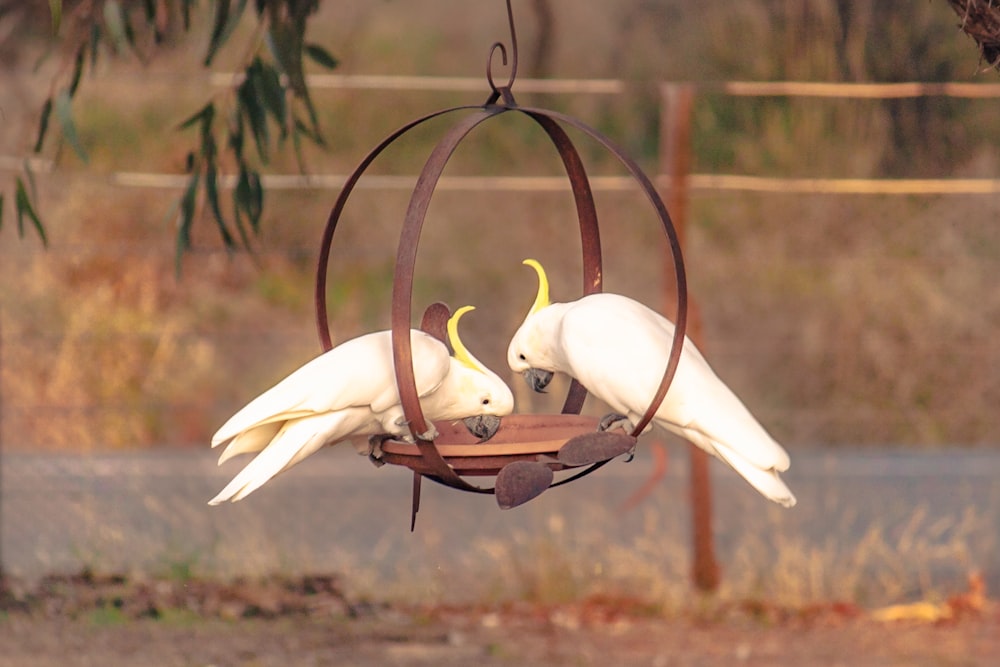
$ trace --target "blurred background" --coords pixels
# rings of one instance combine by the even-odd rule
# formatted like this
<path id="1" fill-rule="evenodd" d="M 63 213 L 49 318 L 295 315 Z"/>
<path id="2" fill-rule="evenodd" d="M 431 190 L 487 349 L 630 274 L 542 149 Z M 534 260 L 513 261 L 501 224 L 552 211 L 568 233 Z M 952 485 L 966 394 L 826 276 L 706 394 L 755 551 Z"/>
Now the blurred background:
<path id="1" fill-rule="evenodd" d="M 699 83 L 692 113 L 692 191 L 684 245 L 690 292 L 699 306 L 704 351 L 716 370 L 792 455 L 791 484 L 801 504 L 789 513 L 770 506 L 728 470 L 712 464 L 724 586 L 735 595 L 768 592 L 796 600 L 843 596 L 892 601 L 960 585 L 974 569 L 1000 576 L 994 556 L 1000 515 L 998 432 L 1000 292 L 994 288 L 1000 249 L 996 98 L 931 95 L 888 98 L 726 95 L 715 83 L 733 81 L 998 83 L 947 2 L 898 3 L 749 1 L 735 4 L 634 0 L 616 2 L 514 1 L 522 78 L 614 80 L 613 92 L 513 92 L 520 103 L 569 113 L 621 144 L 652 177 L 663 173 L 663 82 Z M 209 508 L 203 505 L 240 466 L 216 469 L 207 445 L 213 431 L 236 409 L 320 351 L 311 296 L 319 241 L 336 187 L 267 187 L 264 216 L 250 253 L 227 250 L 211 224 L 194 224 L 192 246 L 175 272 L 177 202 L 195 133 L 177 126 L 208 101 L 231 95 L 225 74 L 241 66 L 241 48 L 221 52 L 209 70 L 201 66 L 210 22 L 174 35 L 149 59 L 104 57 L 86 75 L 72 106 L 86 164 L 62 141 L 52 140 L 34 177 L 49 247 L 30 233 L 18 239 L 9 186 L 35 141 L 39 112 L 66 60 L 51 43 L 48 7 L 8 4 L 0 18 L 1 174 L 7 201 L 0 233 L 1 565 L 13 576 L 89 569 L 224 574 L 330 570 L 351 572 L 360 587 L 390 586 L 402 595 L 453 595 L 456 580 L 479 582 L 464 592 L 560 596 L 602 585 L 683 597 L 687 581 L 686 453 L 673 442 L 668 477 L 633 511 L 616 509 L 649 475 L 649 454 L 503 514 L 487 499 L 433 488 L 413 534 L 408 533 L 409 476 L 402 470 L 377 470 L 354 455 L 324 451 L 235 507 Z M 328 147 L 304 146 L 302 161 L 311 175 L 345 175 L 388 133 L 422 114 L 459 104 L 482 104 L 489 92 L 484 75 L 489 44 L 509 40 L 503 3 L 335 0 L 321 3 L 306 35 L 339 59 L 334 74 L 482 78 L 474 91 L 314 86 L 311 92 Z M 420 242 L 414 313 L 434 301 L 478 306 L 462 323 L 469 348 L 506 379 L 505 345 L 534 298 L 535 276 L 520 260 L 535 256 L 550 270 L 555 301 L 579 297 L 580 249 L 572 198 L 567 189 L 509 190 L 446 188 L 435 193 Z M 352 194 L 335 238 L 328 291 L 333 336 L 338 341 L 387 325 L 394 260 L 409 188 L 371 186 Z M 656 216 L 637 190 L 597 190 L 608 289 L 668 310 L 671 267 Z M 476 129 L 451 159 L 444 176 L 561 177 L 559 158 L 528 118 L 507 114 Z M 983 192 L 796 192 L 782 179 L 972 179 Z M 367 174 L 412 177 L 457 115 L 424 124 L 387 149 Z M 592 177 L 624 175 L 614 157 L 579 133 L 572 135 Z M 711 174 L 770 178 L 762 188 L 713 188 Z M 297 174 L 297 160 L 288 150 L 274 154 L 264 174 Z M 510 376 L 522 413 L 552 409 Z M 249 18 L 235 27 L 233 43 L 256 30 Z"/>

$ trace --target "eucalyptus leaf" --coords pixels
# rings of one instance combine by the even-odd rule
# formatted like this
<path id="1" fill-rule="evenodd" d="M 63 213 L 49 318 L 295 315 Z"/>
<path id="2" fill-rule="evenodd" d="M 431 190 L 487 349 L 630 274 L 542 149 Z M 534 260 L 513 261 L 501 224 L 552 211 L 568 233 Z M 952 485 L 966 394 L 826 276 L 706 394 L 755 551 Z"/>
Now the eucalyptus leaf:
<path id="1" fill-rule="evenodd" d="M 236 227 L 242 244 L 245 249 L 251 250 L 250 243 L 243 217 L 239 207 L 234 206 L 234 218 Z"/>
<path id="2" fill-rule="evenodd" d="M 216 0 L 216 8 L 209 45 L 204 61 L 206 67 L 210 65 L 217 54 L 219 49 L 231 35 L 239 23 L 246 6 L 248 0 L 238 0 L 234 9 L 230 0 Z"/>
<path id="3" fill-rule="evenodd" d="M 53 34 L 58 34 L 61 25 L 62 15 L 62 0 L 49 0 L 49 4 L 52 23 L 52 30 Z"/>
<path id="4" fill-rule="evenodd" d="M 63 90 L 56 97 L 53 104 L 56 116 L 61 126 L 63 136 L 83 162 L 87 163 L 89 159 L 79 140 L 72 117 L 71 100 L 68 90 Z"/>
<path id="5" fill-rule="evenodd" d="M 16 183 L 15 203 L 17 219 L 17 225 L 19 237 L 24 238 L 24 222 L 25 218 L 31 221 L 38 235 L 42 242 L 43 246 L 47 247 L 47 238 L 44 227 L 32 204 L 26 188 L 22 179 L 18 176 Z"/>
<path id="6" fill-rule="evenodd" d="M 259 232 L 259 224 L 263 207 L 263 191 L 258 173 L 248 167 L 245 163 L 241 163 L 236 187 L 234 191 L 234 201 L 235 207 L 244 211 L 255 233 Z"/>
<path id="7" fill-rule="evenodd" d="M 270 112 L 281 129 L 282 138 L 287 134 L 286 126 L 287 112 L 284 87 L 282 86 L 280 72 L 275 68 L 262 62 L 259 58 L 256 58 L 247 69 L 247 76 L 251 79 L 254 90 L 257 95 L 263 102 L 266 108 Z"/>
<path id="8" fill-rule="evenodd" d="M 215 161 L 207 163 L 205 177 L 205 190 L 207 199 L 214 218 L 225 246 L 230 249 L 236 246 L 234 240 L 228 229 L 221 211 L 218 193 L 218 173 Z"/>
<path id="9" fill-rule="evenodd" d="M 99 24 L 95 22 L 92 24 L 89 39 L 89 50 L 91 69 L 93 70 L 96 66 L 102 32 Z"/>
<path id="10" fill-rule="evenodd" d="M 335 69 L 339 64 L 338 60 L 322 47 L 314 43 L 306 43 L 304 46 L 304 53 L 311 59 L 318 64 L 327 69 Z"/>
<path id="11" fill-rule="evenodd" d="M 269 135 L 266 114 L 259 101 L 252 78 L 248 76 L 238 89 L 237 96 L 239 107 L 249 123 L 261 161 L 267 163 L 269 159 Z"/>
<path id="12" fill-rule="evenodd" d="M 181 198 L 180 205 L 175 258 L 175 273 L 179 276 L 181 272 L 181 262 L 183 254 L 191 248 L 191 230 L 194 219 L 197 190 L 200 179 L 200 172 L 196 167 Z"/>
<path id="13" fill-rule="evenodd" d="M 230 129 L 228 135 L 228 146 L 233 152 L 238 162 L 243 162 L 243 150 L 245 134 L 244 131 L 244 123 L 243 116 L 238 113 L 234 113 Z"/>
<path id="14" fill-rule="evenodd" d="M 121 4 L 116 0 L 106 0 L 103 7 L 104 24 L 107 29 L 116 52 L 120 54 L 124 52 L 128 42 L 126 30 L 126 21 Z"/>
<path id="15" fill-rule="evenodd" d="M 182 22 L 185 30 L 186 31 L 190 30 L 191 24 L 191 11 L 197 0 L 182 0 L 181 5 Z"/>
<path id="16" fill-rule="evenodd" d="M 74 68 L 68 88 L 71 98 L 74 95 L 78 87 L 81 77 L 86 56 L 86 43 L 81 43 L 77 51 L 74 63 Z"/>
<path id="17" fill-rule="evenodd" d="M 214 103 L 210 102 L 182 122 L 176 127 L 179 129 L 185 129 L 192 126 L 197 123 L 203 122 L 206 117 L 210 120 L 214 115 L 215 111 L 214 107 Z"/>
<path id="18" fill-rule="evenodd" d="M 39 128 L 38 133 L 34 147 L 32 152 L 39 153 L 42 149 L 45 135 L 46 135 L 53 105 L 52 97 L 45 100 L 39 119 Z"/>

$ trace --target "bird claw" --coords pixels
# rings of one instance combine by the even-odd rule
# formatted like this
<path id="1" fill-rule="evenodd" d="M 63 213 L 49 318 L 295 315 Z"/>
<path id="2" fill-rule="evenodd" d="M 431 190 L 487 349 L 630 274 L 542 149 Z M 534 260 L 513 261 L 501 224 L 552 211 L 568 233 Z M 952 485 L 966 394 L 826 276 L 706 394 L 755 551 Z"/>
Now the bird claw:
<path id="1" fill-rule="evenodd" d="M 615 428 L 620 428 L 630 434 L 634 427 L 626 415 L 618 413 L 612 412 L 601 418 L 598 424 L 598 431 L 609 431 Z"/>
<path id="2" fill-rule="evenodd" d="M 440 434 L 434 425 L 430 423 L 427 431 L 423 433 L 419 434 L 415 438 L 409 429 L 410 423 L 403 415 L 393 421 L 393 424 L 398 427 L 401 432 L 396 438 L 401 440 L 409 444 L 416 444 L 417 439 L 425 441 L 432 441 Z"/>
<path id="3" fill-rule="evenodd" d="M 619 427 L 630 436 L 635 426 L 626 416 L 619 413 L 611 412 L 600 419 L 598 426 L 598 431 L 607 432 Z M 627 457 L 623 462 L 628 463 L 634 459 L 635 453 L 635 446 L 638 441 L 633 441 L 633 446 L 627 453 Z"/>
<path id="4" fill-rule="evenodd" d="M 388 440 L 393 439 L 393 436 L 389 434 L 372 435 L 368 439 L 368 450 L 367 455 L 370 462 L 377 467 L 382 467 L 385 463 L 382 459 L 382 444 Z"/>
<path id="5" fill-rule="evenodd" d="M 435 427 L 431 423 L 427 431 L 417 436 L 420 440 L 427 441 L 433 441 L 440 435 L 439 431 Z"/>

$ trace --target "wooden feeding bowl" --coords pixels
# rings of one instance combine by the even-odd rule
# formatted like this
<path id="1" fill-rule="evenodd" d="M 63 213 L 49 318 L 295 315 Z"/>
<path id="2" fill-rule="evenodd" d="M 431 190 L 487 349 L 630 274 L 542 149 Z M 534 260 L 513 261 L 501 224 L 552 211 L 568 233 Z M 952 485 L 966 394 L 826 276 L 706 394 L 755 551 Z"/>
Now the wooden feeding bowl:
<path id="1" fill-rule="evenodd" d="M 315 301 L 319 336 L 324 350 L 333 348 L 328 323 L 326 290 L 328 266 L 334 235 L 345 204 L 366 169 L 395 140 L 426 121 L 451 112 L 466 112 L 436 144 L 417 179 L 405 217 L 398 246 L 392 292 L 391 331 L 396 380 L 404 414 L 416 444 L 390 440 L 383 443 L 383 462 L 408 467 L 414 472 L 413 517 L 419 505 L 420 480 L 424 477 L 463 491 L 495 494 L 502 509 L 517 506 L 548 488 L 580 478 L 617 456 L 630 452 L 662 401 L 677 368 L 686 329 L 687 313 L 686 279 L 678 234 L 656 189 L 637 163 L 606 137 L 580 121 L 555 111 L 518 106 L 511 91 L 517 68 L 516 38 L 508 1 L 513 57 L 507 85 L 496 86 L 491 71 L 493 53 L 499 49 L 506 59 L 506 50 L 499 42 L 492 46 L 486 74 L 492 92 L 483 105 L 453 107 L 430 113 L 397 129 L 367 154 L 345 182 L 326 222 L 317 266 Z M 594 197 L 582 160 L 563 126 L 569 126 L 595 140 L 618 159 L 654 208 L 669 244 L 677 295 L 674 336 L 667 366 L 651 405 L 630 434 L 598 431 L 598 419 L 578 415 L 588 392 L 573 380 L 561 414 L 515 414 L 502 418 L 500 430 L 487 442 L 478 444 L 461 423 L 434 423 L 438 434 L 432 442 L 418 438 L 430 430 L 419 404 L 415 383 L 409 332 L 412 326 L 413 277 L 420 234 L 434 189 L 448 160 L 461 141 L 479 124 L 511 111 L 527 116 L 542 128 L 561 157 L 572 191 L 578 216 L 582 251 L 582 294 L 601 293 L 603 280 L 600 237 Z M 443 304 L 434 304 L 425 312 L 421 328 L 446 342 L 444 327 L 450 312 Z M 462 476 L 496 476 L 494 488 L 483 488 L 467 482 Z M 583 468 L 556 482 L 552 473 L 573 468 Z"/>
<path id="2" fill-rule="evenodd" d="M 513 414 L 502 419 L 500 428 L 488 442 L 479 443 L 461 422 L 434 422 L 439 434 L 433 441 L 437 450 L 457 475 L 482 476 L 495 476 L 509 463 L 517 461 L 540 462 L 555 472 L 575 467 L 559 461 L 558 456 L 561 449 L 571 439 L 582 434 L 597 432 L 598 420 L 593 417 L 570 414 Z M 420 474 L 433 476 L 436 470 L 424 460 L 417 445 L 391 440 L 382 444 L 384 462 L 408 467 Z"/>

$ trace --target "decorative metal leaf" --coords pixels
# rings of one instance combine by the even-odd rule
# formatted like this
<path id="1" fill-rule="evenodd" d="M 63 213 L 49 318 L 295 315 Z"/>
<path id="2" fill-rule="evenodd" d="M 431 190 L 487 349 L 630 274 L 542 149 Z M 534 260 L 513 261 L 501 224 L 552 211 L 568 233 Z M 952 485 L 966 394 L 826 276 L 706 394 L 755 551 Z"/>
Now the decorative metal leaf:
<path id="1" fill-rule="evenodd" d="M 306 43 L 304 46 L 304 53 L 312 59 L 316 63 L 327 69 L 335 69 L 339 64 L 338 60 L 322 47 L 314 43 Z"/>
<path id="2" fill-rule="evenodd" d="M 501 509 L 510 509 L 525 503 L 539 495 L 550 487 L 554 476 L 552 471 L 546 464 L 530 461 L 515 461 L 504 466 L 499 472 L 496 478 L 494 491 L 497 503 Z"/>
<path id="3" fill-rule="evenodd" d="M 617 456 L 631 452 L 634 448 L 636 443 L 635 438 L 618 432 L 596 431 L 573 437 L 561 447 L 557 455 L 558 461 L 570 466 L 582 466 L 609 460 Z"/>
<path id="4" fill-rule="evenodd" d="M 19 176 L 16 180 L 16 186 L 15 203 L 17 218 L 17 224 L 19 237 L 24 238 L 24 221 L 26 217 L 31 221 L 42 242 L 43 246 L 47 247 L 47 238 L 44 227 L 32 204 L 26 188 L 22 179 Z"/>
<path id="5" fill-rule="evenodd" d="M 56 97 L 53 104 L 56 116 L 60 123 L 63 135 L 73 149 L 84 163 L 88 162 L 88 157 L 79 140 L 72 117 L 71 100 L 68 90 L 63 90 Z"/>
<path id="6" fill-rule="evenodd" d="M 50 117 L 53 105 L 52 99 L 50 96 L 45 102 L 40 114 L 38 135 L 33 150 L 36 153 L 40 152 L 42 148 Z"/>

